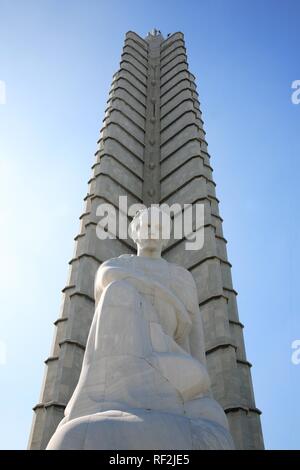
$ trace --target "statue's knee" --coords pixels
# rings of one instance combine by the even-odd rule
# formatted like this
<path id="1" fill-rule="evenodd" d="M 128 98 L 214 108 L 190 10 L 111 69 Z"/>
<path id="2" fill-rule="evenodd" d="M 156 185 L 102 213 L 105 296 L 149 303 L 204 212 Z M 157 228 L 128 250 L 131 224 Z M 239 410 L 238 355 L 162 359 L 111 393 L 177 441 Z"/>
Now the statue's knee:
<path id="1" fill-rule="evenodd" d="M 212 397 L 207 395 L 202 397 L 196 398 L 185 403 L 185 411 L 187 416 L 195 419 L 198 418 L 202 418 L 210 420 L 219 424 L 225 428 L 229 429 L 227 418 L 223 409 L 219 403 L 215 401 Z"/>

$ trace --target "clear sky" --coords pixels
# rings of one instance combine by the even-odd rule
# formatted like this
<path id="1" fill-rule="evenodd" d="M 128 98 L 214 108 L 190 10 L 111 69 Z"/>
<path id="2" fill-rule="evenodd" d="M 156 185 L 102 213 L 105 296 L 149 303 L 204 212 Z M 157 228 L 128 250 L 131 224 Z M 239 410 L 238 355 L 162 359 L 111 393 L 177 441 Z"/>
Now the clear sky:
<path id="1" fill-rule="evenodd" d="M 33 406 L 39 399 L 44 367 L 43 361 L 49 354 L 54 328 L 52 322 L 58 317 L 61 298 L 60 291 L 66 283 L 68 262 L 71 258 L 87 187 L 112 75 L 118 68 L 125 32 L 132 29 L 143 36 L 155 26 L 165 35 L 180 30 L 185 34 L 190 70 L 196 75 L 221 211 L 224 221 L 224 234 L 228 241 L 228 256 L 233 265 L 233 280 L 238 296 L 240 319 L 245 325 L 244 331 L 248 360 L 254 364 L 252 370 L 257 406 L 263 411 L 262 424 L 267 448 L 300 448 L 299 407 L 300 366 L 291 362 L 291 342 L 300 338 L 298 291 L 299 287 L 299 145 L 300 105 L 291 103 L 292 82 L 300 78 L 299 41 L 300 0 L 200 0 L 196 1 L 90 0 L 0 0 L 0 80 L 6 85 L 6 104 L 0 104 L 0 206 L 1 216 L 0 313 L 0 448 L 25 448 L 30 430 Z"/>

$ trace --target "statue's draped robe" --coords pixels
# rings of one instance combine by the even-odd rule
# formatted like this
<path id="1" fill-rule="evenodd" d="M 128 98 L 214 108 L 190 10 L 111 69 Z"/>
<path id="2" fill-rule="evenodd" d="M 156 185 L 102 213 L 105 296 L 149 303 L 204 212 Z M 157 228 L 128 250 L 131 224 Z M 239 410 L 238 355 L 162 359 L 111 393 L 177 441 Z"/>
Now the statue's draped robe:
<path id="1" fill-rule="evenodd" d="M 96 309 L 89 335 L 80 380 L 66 410 L 64 422 L 85 414 L 91 414 L 111 409 L 124 410 L 131 408 L 156 409 L 181 414 L 185 414 L 185 402 L 208 392 L 209 381 L 205 368 L 204 342 L 202 323 L 197 301 L 197 293 L 194 281 L 190 273 L 182 267 L 169 263 L 162 259 L 152 259 L 129 255 L 124 255 L 107 261 L 100 266 L 95 281 L 95 295 Z"/>
<path id="2" fill-rule="evenodd" d="M 95 279 L 95 312 L 87 343 L 79 382 L 65 411 L 65 416 L 49 443 L 47 449 L 231 449 L 233 445 L 224 411 L 211 396 L 209 379 L 205 365 L 203 329 L 198 304 L 196 287 L 192 276 L 186 269 L 161 259 L 151 259 L 139 256 L 125 255 L 107 261 L 100 266 Z"/>

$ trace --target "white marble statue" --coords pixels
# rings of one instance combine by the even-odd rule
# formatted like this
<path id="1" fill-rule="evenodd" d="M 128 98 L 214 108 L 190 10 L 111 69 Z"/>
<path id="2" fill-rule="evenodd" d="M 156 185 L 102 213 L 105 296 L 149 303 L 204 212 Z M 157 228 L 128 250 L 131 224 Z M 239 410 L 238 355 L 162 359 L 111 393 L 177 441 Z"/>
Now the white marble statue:
<path id="1" fill-rule="evenodd" d="M 154 208 L 138 212 L 130 226 L 131 235 L 138 248 L 137 255 L 124 255 L 106 261 L 99 267 L 95 281 L 95 312 L 88 339 L 79 382 L 65 410 L 65 416 L 49 443 L 47 449 L 232 449 L 233 443 L 228 428 L 227 418 L 219 404 L 211 397 L 210 382 L 205 364 L 203 329 L 198 304 L 196 287 L 192 275 L 184 268 L 161 259 L 161 251 L 166 240 L 162 239 L 162 219 L 151 225 L 153 214 L 160 209 Z"/>

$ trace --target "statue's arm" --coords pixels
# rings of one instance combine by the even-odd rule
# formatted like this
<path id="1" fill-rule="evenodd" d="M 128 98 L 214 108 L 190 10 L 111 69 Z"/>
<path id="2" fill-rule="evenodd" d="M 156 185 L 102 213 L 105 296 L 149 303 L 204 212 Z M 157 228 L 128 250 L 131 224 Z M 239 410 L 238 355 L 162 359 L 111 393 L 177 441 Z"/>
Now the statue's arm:
<path id="1" fill-rule="evenodd" d="M 183 298 L 182 300 L 185 304 L 190 317 L 192 325 L 188 339 L 190 354 L 204 364 L 206 363 L 204 334 L 202 316 L 199 307 L 197 288 L 193 277 L 191 273 L 183 267 L 177 266 L 176 276 L 180 278 L 184 287 L 182 292 Z"/>

